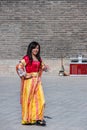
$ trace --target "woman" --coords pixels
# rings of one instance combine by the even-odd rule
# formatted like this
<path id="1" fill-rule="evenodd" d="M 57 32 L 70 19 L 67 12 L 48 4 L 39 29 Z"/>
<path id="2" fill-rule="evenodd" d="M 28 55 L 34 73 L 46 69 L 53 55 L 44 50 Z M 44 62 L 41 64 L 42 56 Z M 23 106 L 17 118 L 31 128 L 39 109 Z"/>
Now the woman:
<path id="1" fill-rule="evenodd" d="M 44 119 L 44 112 L 45 102 L 44 95 L 41 82 L 41 77 L 42 71 L 47 71 L 48 67 L 43 63 L 41 58 L 40 55 L 40 47 L 39 43 L 38 43 L 34 41 L 30 43 L 27 50 L 27 53 L 19 63 L 16 67 L 17 72 L 18 74 L 21 78 L 21 93 L 20 98 L 21 96 L 20 100 L 22 108 L 22 124 L 33 124 L 42 125 L 46 125 L 46 123 Z"/>

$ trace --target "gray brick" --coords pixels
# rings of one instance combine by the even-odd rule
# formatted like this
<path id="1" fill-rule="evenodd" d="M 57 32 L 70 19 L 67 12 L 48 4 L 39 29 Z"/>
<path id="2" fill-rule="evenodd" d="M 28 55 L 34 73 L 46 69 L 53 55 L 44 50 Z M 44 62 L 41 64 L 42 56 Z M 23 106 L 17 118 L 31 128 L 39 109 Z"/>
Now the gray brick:
<path id="1" fill-rule="evenodd" d="M 47 1 L 41 0 L 4 0 L 0 0 L 0 59 L 14 59 L 19 58 L 26 54 L 26 50 L 28 45 L 31 41 L 35 40 L 39 42 L 41 46 L 41 54 L 43 57 L 50 58 L 56 58 L 61 57 L 62 54 L 65 57 L 77 56 L 77 55 L 81 54 L 87 57 L 87 13 L 86 15 L 87 9 L 87 1 L 85 0 L 45 0 Z"/>

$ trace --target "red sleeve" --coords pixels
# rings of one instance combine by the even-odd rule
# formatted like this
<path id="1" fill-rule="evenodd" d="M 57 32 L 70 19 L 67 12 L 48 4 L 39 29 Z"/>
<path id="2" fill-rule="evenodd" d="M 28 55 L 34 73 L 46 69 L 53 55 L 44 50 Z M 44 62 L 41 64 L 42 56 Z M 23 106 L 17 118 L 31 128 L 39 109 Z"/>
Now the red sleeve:
<path id="1" fill-rule="evenodd" d="M 22 58 L 25 60 L 26 65 L 30 62 L 29 57 L 27 55 Z"/>

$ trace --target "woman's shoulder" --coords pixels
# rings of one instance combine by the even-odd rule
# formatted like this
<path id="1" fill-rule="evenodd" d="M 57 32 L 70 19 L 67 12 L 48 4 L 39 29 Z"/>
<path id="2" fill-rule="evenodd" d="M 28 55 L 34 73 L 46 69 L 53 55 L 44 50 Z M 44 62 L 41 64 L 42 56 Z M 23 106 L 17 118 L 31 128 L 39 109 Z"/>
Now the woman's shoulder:
<path id="1" fill-rule="evenodd" d="M 22 57 L 24 58 L 22 59 L 28 60 L 29 59 L 28 55 L 26 55 Z"/>
<path id="2" fill-rule="evenodd" d="M 30 59 L 29 59 L 28 55 L 26 55 L 22 58 L 25 60 L 26 64 L 29 63 Z"/>
<path id="3" fill-rule="evenodd" d="M 26 55 L 22 58 L 25 60 L 31 61 L 30 60 L 30 59 L 28 55 Z"/>

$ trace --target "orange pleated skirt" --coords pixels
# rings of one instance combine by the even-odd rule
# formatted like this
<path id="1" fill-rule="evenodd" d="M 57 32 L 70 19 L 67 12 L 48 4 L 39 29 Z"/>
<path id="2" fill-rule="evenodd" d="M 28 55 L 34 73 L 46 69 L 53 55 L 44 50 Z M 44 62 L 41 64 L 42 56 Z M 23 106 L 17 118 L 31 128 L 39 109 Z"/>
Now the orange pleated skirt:
<path id="1" fill-rule="evenodd" d="M 22 88 L 21 99 L 22 115 L 22 124 L 26 124 L 30 123 L 32 124 L 36 122 L 38 120 L 43 120 L 44 112 L 45 101 L 44 94 L 41 81 L 40 77 L 38 77 L 38 73 L 36 72 L 31 74 L 33 75 L 33 78 L 28 79 L 24 79 L 22 82 Z"/>

